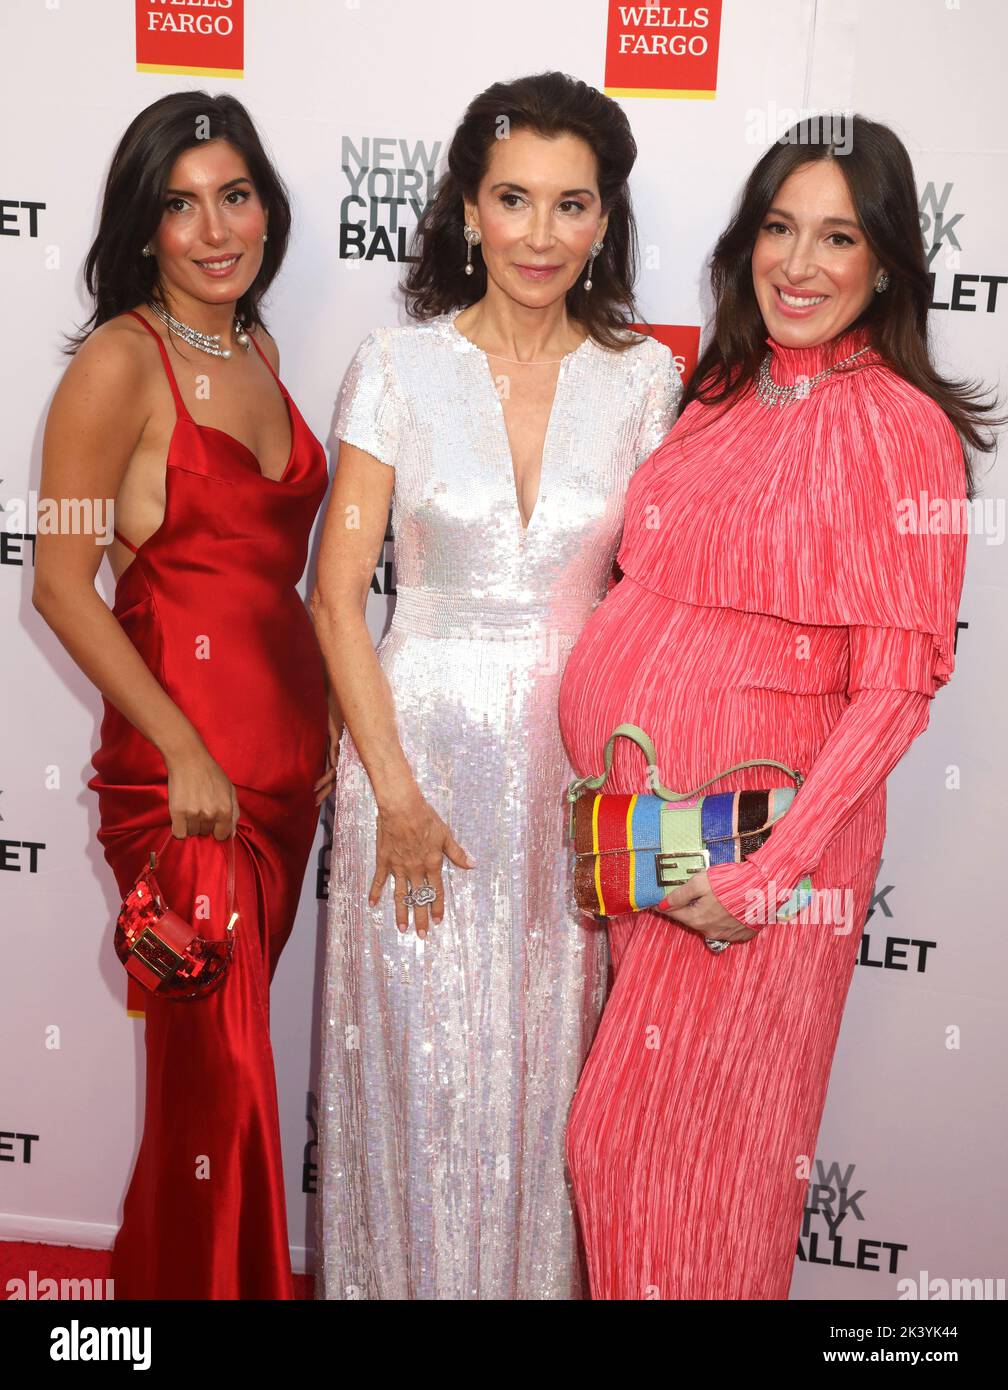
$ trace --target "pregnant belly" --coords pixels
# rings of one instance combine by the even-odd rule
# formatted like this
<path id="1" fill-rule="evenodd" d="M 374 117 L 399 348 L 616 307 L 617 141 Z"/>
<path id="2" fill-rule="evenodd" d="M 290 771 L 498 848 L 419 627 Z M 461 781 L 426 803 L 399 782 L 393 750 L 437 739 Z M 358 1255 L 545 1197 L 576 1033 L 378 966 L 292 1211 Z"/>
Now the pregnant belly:
<path id="1" fill-rule="evenodd" d="M 775 759 L 806 772 L 846 702 L 842 691 L 817 690 L 813 687 L 843 680 L 843 673 L 832 652 L 819 651 L 817 668 L 790 675 L 791 668 L 781 657 L 789 651 L 795 626 L 763 615 L 702 607 L 660 597 L 625 577 L 591 616 L 568 659 L 559 693 L 558 712 L 561 731 L 571 764 L 581 776 L 603 773 L 605 743 L 617 725 L 632 722 L 654 741 L 662 783 L 679 792 L 690 790 L 732 764 L 760 757 Z M 627 792 L 647 790 L 646 756 L 629 739 L 617 739 L 606 791 Z M 707 791 L 790 784 L 785 772 L 766 766 L 742 770 L 714 783 Z M 784 687 L 787 680 L 813 688 L 795 692 Z"/>

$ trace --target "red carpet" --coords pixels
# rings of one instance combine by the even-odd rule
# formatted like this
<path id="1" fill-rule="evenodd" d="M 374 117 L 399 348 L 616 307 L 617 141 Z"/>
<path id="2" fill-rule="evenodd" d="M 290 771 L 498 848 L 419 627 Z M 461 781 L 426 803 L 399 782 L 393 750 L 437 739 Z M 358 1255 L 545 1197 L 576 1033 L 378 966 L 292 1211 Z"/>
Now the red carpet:
<path id="1" fill-rule="evenodd" d="M 53 1296 L 73 1298 L 93 1294 L 104 1296 L 104 1281 L 108 1278 L 110 1253 L 105 1251 L 58 1245 L 0 1240 L 0 1299 L 10 1299 L 15 1291 L 8 1287 L 8 1280 L 22 1280 L 28 1288 L 28 1296 L 32 1296 L 30 1288 L 33 1270 L 37 1298 L 48 1291 L 37 1287 L 45 1279 L 103 1281 L 96 1288 L 93 1283 L 83 1288 L 60 1288 L 59 1292 L 53 1291 Z M 315 1293 L 313 1276 L 294 1273 L 296 1298 L 300 1300 L 312 1300 Z"/>

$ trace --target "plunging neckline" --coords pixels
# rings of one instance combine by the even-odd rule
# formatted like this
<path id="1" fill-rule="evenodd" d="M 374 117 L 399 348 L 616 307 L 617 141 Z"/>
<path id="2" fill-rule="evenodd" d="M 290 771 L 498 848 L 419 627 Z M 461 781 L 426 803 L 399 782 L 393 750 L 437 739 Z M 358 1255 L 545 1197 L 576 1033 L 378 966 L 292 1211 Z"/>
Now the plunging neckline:
<path id="1" fill-rule="evenodd" d="M 565 377 L 565 369 L 570 360 L 582 353 L 593 340 L 588 334 L 579 346 L 559 359 L 559 369 L 544 435 L 540 461 L 539 482 L 536 499 L 527 524 L 523 523 L 513 454 L 502 404 L 490 360 L 490 356 L 456 327 L 455 320 L 465 310 L 460 310 L 454 315 L 445 315 L 448 326 L 458 339 L 482 357 L 487 370 L 486 378 L 492 392 L 497 409 L 495 413 L 501 432 L 498 437 L 503 445 L 503 457 L 510 469 L 510 493 L 519 532 L 523 540 L 527 536 L 540 510 L 544 497 L 544 485 L 546 481 L 550 439 L 557 411 L 557 404 Z"/>
<path id="2" fill-rule="evenodd" d="M 297 448 L 297 434 L 294 404 L 283 383 L 254 338 L 250 336 L 251 343 L 274 379 L 285 405 L 290 433 L 290 445 L 285 466 L 277 479 L 265 474 L 257 456 L 249 446 L 225 429 L 197 421 L 187 406 L 163 340 L 146 318 L 131 309 L 129 314 L 143 324 L 156 341 L 176 408 L 175 418 L 169 438 L 166 460 L 166 492 L 172 457 L 180 427 L 185 423 L 192 426 L 197 432 L 217 434 L 241 450 L 251 462 L 259 479 L 274 486 L 280 486 L 286 483 L 295 459 Z M 135 561 L 142 551 L 163 529 L 167 520 L 167 502 L 165 512 L 157 528 L 136 547 L 116 530 L 116 538 L 133 552 L 133 558 L 115 579 L 116 594 L 126 574 L 133 569 Z"/>
<path id="3" fill-rule="evenodd" d="M 155 338 L 168 376 L 176 406 L 176 419 L 169 442 L 168 459 L 170 457 L 180 418 L 185 418 L 199 431 L 215 433 L 230 441 L 243 451 L 253 463 L 261 480 L 276 485 L 285 481 L 293 463 L 297 439 L 293 408 L 289 394 L 271 363 L 251 333 L 248 340 L 268 370 L 278 388 L 286 409 L 290 434 L 290 445 L 284 469 L 277 479 L 265 474 L 258 457 L 249 446 L 225 429 L 196 420 L 186 403 L 169 357 L 164 341 L 147 319 L 133 311 L 128 311 L 145 325 Z"/>
<path id="4" fill-rule="evenodd" d="M 196 428 L 201 431 L 208 431 L 218 434 L 232 442 L 245 452 L 253 463 L 261 480 L 275 484 L 284 483 L 294 458 L 296 446 L 296 431 L 292 403 L 288 393 L 278 375 L 252 335 L 249 335 L 252 345 L 274 379 L 285 405 L 290 433 L 290 445 L 285 467 L 277 479 L 265 474 L 257 456 L 249 446 L 228 431 L 216 426 L 201 423 L 194 418 L 183 398 L 170 362 L 166 364 L 172 372 L 172 377 L 179 394 L 179 403 L 182 410 Z"/>
<path id="5" fill-rule="evenodd" d="M 274 374 L 275 379 L 280 390 L 287 411 L 291 440 L 290 447 L 285 466 L 281 474 L 275 478 L 265 474 L 257 457 L 250 447 L 231 433 L 221 428 L 199 422 L 186 410 L 194 426 L 201 431 L 209 431 L 220 435 L 229 440 L 245 452 L 253 463 L 262 480 L 275 484 L 284 482 L 293 462 L 296 442 L 296 435 L 292 409 L 289 397 L 279 380 Z"/>

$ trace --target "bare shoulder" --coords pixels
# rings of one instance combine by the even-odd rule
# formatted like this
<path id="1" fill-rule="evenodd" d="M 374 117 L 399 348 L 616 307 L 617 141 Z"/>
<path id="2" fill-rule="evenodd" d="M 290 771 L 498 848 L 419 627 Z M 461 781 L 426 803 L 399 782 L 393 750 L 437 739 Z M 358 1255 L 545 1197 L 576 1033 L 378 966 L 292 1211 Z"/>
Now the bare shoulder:
<path id="1" fill-rule="evenodd" d="M 107 321 L 92 331 L 70 360 L 53 401 L 69 399 L 97 407 L 107 403 L 116 407 L 117 413 L 138 413 L 142 408 L 157 349 L 145 329 L 128 315 L 123 314 Z"/>
<path id="2" fill-rule="evenodd" d="M 155 374 L 160 368 L 156 343 L 139 323 L 121 315 L 94 329 L 73 356 L 55 392 L 47 413 L 43 444 L 43 472 L 49 481 L 65 479 L 68 468 L 76 479 L 87 476 L 91 489 L 105 489 L 111 496 L 118 487 L 128 462 L 155 412 Z"/>
<path id="3" fill-rule="evenodd" d="M 274 339 L 263 326 L 258 325 L 249 330 L 256 342 L 266 356 L 275 373 L 279 374 L 279 349 Z"/>
<path id="4" fill-rule="evenodd" d="M 113 368 L 125 371 L 131 367 L 142 371 L 147 353 L 138 351 L 140 345 L 151 336 L 134 318 L 124 313 L 103 323 L 89 334 L 74 356 L 71 365 L 82 362 L 89 364 L 101 362 Z"/>

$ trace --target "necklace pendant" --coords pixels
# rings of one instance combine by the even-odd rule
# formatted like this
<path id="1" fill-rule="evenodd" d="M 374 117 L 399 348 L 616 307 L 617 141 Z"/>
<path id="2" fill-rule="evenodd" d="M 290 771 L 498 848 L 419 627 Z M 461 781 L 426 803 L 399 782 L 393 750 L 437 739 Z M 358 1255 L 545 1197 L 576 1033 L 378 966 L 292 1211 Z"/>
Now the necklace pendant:
<path id="1" fill-rule="evenodd" d="M 763 404 L 771 408 L 777 406 L 782 407 L 795 401 L 807 399 L 815 386 L 855 360 L 870 349 L 866 345 L 841 361 L 825 369 L 812 377 L 804 376 L 798 383 L 781 386 L 773 381 L 770 368 L 772 353 L 768 352 L 761 361 L 756 387 L 756 394 Z"/>
<path id="2" fill-rule="evenodd" d="M 232 355 L 231 349 L 220 347 L 221 334 L 207 334 L 176 319 L 156 301 L 150 300 L 148 304 L 154 314 L 173 332 L 189 345 L 210 355 L 223 359 L 229 359 Z M 250 345 L 248 336 L 240 319 L 236 316 L 234 326 L 237 341 L 247 353 Z"/>

